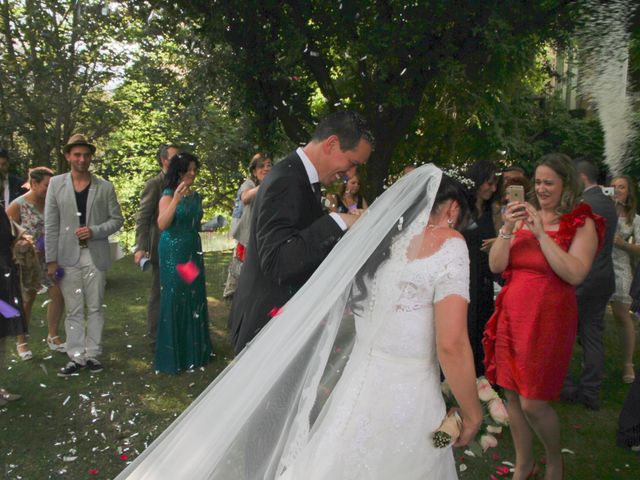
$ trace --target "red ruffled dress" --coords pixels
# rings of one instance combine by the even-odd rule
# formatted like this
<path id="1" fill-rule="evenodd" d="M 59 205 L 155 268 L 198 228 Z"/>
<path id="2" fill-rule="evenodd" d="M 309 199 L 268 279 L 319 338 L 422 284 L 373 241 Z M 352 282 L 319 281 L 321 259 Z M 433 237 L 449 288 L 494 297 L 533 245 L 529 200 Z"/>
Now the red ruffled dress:
<path id="1" fill-rule="evenodd" d="M 496 300 L 495 312 L 486 325 L 483 341 L 485 353 L 485 375 L 491 383 L 516 392 L 525 398 L 543 400 L 557 400 L 566 376 L 577 331 L 577 308 L 575 287 L 567 283 L 555 274 L 544 256 L 537 240 L 530 230 L 521 229 L 516 231 L 510 252 L 509 264 L 503 275 L 506 282 Z M 583 226 L 587 217 L 595 221 L 600 246 L 604 235 L 604 218 L 594 214 L 586 203 L 581 203 L 572 212 L 561 216 L 559 230 L 546 232 L 563 250 L 568 251 L 577 229 Z"/>

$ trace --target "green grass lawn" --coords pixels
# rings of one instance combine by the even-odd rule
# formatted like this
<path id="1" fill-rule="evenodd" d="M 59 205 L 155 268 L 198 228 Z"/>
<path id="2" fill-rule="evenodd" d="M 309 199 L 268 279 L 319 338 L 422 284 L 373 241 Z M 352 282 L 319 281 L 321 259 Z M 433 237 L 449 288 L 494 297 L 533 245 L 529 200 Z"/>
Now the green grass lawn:
<path id="1" fill-rule="evenodd" d="M 64 379 L 56 376 L 57 370 L 67 362 L 66 355 L 50 352 L 45 343 L 43 296 L 38 298 L 31 327 L 30 345 L 35 359 L 22 363 L 14 352 L 13 343 L 8 339 L 7 369 L 0 372 L 0 384 L 23 395 L 22 399 L 0 410 L 0 467 L 6 479 L 96 478 L 111 479 L 123 469 L 128 461 L 136 457 L 221 371 L 233 355 L 226 338 L 227 304 L 220 299 L 229 255 L 224 253 L 206 253 L 207 287 L 215 355 L 213 363 L 197 371 L 176 376 L 158 375 L 152 370 L 152 356 L 145 336 L 147 291 L 150 277 L 134 267 L 130 256 L 118 261 L 109 273 L 106 295 L 106 319 L 104 337 L 104 372 L 94 375 L 82 370 L 80 376 Z M 615 434 L 618 415 L 628 387 L 619 380 L 621 374 L 617 332 L 609 320 L 606 332 L 607 374 L 604 385 L 603 408 L 595 413 L 578 406 L 557 405 L 563 427 L 563 446 L 573 452 L 564 455 L 569 479 L 640 479 L 640 459 L 637 454 L 615 447 Z M 497 448 L 488 451 L 483 458 L 468 458 L 461 450 L 456 452 L 457 461 L 463 456 L 467 470 L 459 474 L 461 479 L 489 479 L 492 474 L 498 479 L 507 477 L 496 475 L 496 468 L 503 460 L 514 461 L 509 432 L 505 431 Z M 186 458 L 176 458 L 176 462 L 189 462 Z M 225 415 L 223 410 L 211 415 Z"/>

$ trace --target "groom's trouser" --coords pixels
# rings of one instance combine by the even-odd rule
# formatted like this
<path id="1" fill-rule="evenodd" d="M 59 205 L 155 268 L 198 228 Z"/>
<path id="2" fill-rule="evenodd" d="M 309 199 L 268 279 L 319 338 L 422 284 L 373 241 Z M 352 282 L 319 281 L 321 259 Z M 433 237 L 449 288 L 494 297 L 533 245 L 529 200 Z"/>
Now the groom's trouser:
<path id="1" fill-rule="evenodd" d="M 72 267 L 64 267 L 64 275 L 59 283 L 64 298 L 66 312 L 65 325 L 67 353 L 70 359 L 84 366 L 87 359 L 97 359 L 101 353 L 102 334 L 104 322 L 103 309 L 103 301 L 106 276 L 106 272 L 99 270 L 93 263 L 89 249 L 83 248 L 78 263 Z M 86 328 L 85 325 L 85 304 L 87 309 Z"/>

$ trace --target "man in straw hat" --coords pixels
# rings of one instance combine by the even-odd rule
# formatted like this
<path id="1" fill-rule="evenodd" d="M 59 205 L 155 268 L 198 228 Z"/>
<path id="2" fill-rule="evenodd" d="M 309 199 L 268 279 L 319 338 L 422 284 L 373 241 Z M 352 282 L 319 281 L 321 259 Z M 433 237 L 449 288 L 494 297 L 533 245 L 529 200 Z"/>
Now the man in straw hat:
<path id="1" fill-rule="evenodd" d="M 67 341 L 67 353 L 71 360 L 57 375 L 64 377 L 74 375 L 86 366 L 93 374 L 102 371 L 103 367 L 99 360 L 104 320 L 102 308 L 106 274 L 111 262 L 108 237 L 120 229 L 124 221 L 113 185 L 105 180 L 90 173 L 89 169 L 96 147 L 81 134 L 72 135 L 63 150 L 71 172 L 52 177 L 50 181 L 45 203 L 45 253 L 49 278 L 59 283 L 65 302 L 66 313 L 65 326 Z M 86 327 L 84 318 L 85 304 L 87 308 Z"/>

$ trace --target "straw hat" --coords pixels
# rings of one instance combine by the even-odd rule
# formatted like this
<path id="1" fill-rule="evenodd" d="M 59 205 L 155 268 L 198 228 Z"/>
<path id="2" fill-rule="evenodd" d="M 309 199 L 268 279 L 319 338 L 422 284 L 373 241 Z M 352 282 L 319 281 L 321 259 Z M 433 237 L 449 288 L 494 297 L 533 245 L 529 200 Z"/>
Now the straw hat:
<path id="1" fill-rule="evenodd" d="M 63 150 L 66 154 L 75 146 L 87 146 L 90 150 L 92 154 L 95 154 L 96 148 L 93 144 L 89 142 L 83 134 L 73 134 L 69 139 Z"/>

